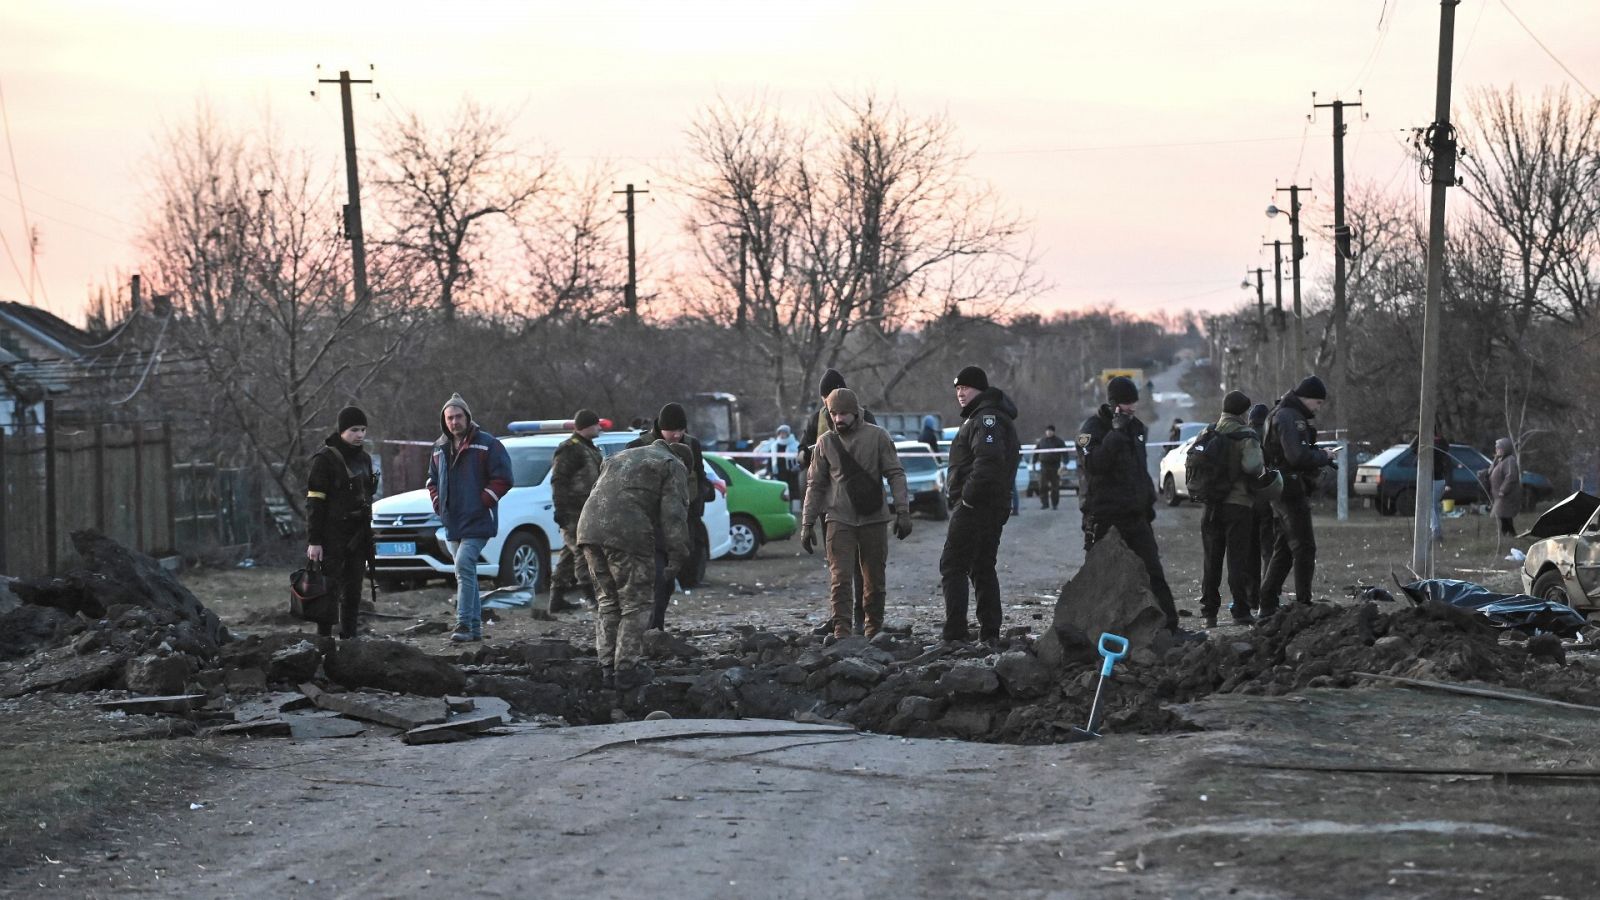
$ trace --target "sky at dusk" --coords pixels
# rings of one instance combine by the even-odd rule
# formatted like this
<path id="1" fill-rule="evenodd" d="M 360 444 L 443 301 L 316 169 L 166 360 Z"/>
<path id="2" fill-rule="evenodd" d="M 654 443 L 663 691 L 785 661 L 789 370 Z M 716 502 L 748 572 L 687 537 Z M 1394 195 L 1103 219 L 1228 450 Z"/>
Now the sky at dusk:
<path id="1" fill-rule="evenodd" d="M 343 179 L 338 94 L 310 99 L 317 75 L 373 67 L 380 98 L 357 94 L 358 144 L 370 148 L 376 123 L 405 109 L 443 122 L 464 97 L 514 115 L 516 135 L 581 167 L 590 160 L 611 160 L 619 181 L 651 182 L 652 200 L 639 211 L 640 242 L 658 270 L 682 267 L 678 216 L 667 172 L 683 166 L 684 128 L 707 103 L 763 97 L 798 118 L 818 111 L 836 94 L 874 90 L 915 114 L 946 113 L 972 156 L 968 168 L 1029 219 L 1048 290 L 1039 311 L 1112 304 L 1139 313 L 1228 309 L 1252 297 L 1239 288 L 1246 268 L 1272 263 L 1261 239 L 1287 238 L 1287 222 L 1264 217 L 1275 184 L 1309 183 L 1315 191 L 1306 224 L 1321 229 L 1331 220 L 1331 135 L 1327 110 L 1308 123 L 1312 100 L 1362 100 L 1368 118 L 1351 117 L 1346 149 L 1350 183 L 1372 182 L 1425 204 L 1425 192 L 1403 150 L 1411 129 L 1432 119 L 1440 5 L 1422 0 L 976 3 L 821 2 L 343 3 L 57 2 L 0 5 L 0 73 L 10 145 L 0 159 L 0 228 L 11 257 L 0 256 L 0 299 L 26 300 L 29 261 L 19 193 L 39 240 L 37 303 L 78 322 L 90 287 L 131 273 L 159 135 L 207 104 L 231 127 L 259 130 L 268 119 L 288 144 L 313 150 Z M 1529 94 L 1567 84 L 1579 99 L 1600 86 L 1600 5 L 1590 0 L 1466 0 L 1457 8 L 1455 118 L 1462 118 L 1475 89 L 1514 86 Z M 1308 265 L 1327 264 L 1326 246 L 1314 243 Z"/>

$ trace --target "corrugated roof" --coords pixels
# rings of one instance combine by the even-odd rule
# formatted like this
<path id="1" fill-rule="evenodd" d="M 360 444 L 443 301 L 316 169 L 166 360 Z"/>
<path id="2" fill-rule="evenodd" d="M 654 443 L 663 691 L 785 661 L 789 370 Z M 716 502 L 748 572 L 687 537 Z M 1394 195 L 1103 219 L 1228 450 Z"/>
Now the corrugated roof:
<path id="1" fill-rule="evenodd" d="M 63 358 L 75 359 L 84 356 L 85 347 L 94 342 L 89 334 L 43 309 L 26 304 L 12 301 L 0 301 L 0 325 L 23 332 L 35 341 L 50 347 Z"/>

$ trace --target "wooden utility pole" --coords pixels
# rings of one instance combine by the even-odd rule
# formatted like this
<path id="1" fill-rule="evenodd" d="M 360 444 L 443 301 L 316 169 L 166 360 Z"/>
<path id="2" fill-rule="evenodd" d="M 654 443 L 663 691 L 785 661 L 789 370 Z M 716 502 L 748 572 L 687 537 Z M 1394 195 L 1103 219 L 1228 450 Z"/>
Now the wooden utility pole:
<path id="1" fill-rule="evenodd" d="M 351 88 L 352 84 L 372 84 L 372 79 L 353 79 L 348 70 L 342 70 L 337 79 L 318 79 L 318 84 L 338 84 L 340 88 L 347 173 L 348 202 L 344 209 L 344 222 L 345 236 L 351 242 L 354 286 L 356 303 L 363 304 L 370 300 L 364 245 L 364 235 L 360 203 L 360 195 Z"/>
<path id="2" fill-rule="evenodd" d="M 1450 120 L 1451 79 L 1455 9 L 1460 0 L 1441 0 L 1441 10 L 1435 115 L 1433 123 L 1418 133 L 1418 149 L 1424 151 L 1427 177 L 1431 185 L 1429 235 L 1420 384 L 1412 570 L 1419 577 L 1433 577 L 1434 570 L 1431 485 L 1433 478 L 1433 453 L 1429 451 L 1434 428 L 1441 318 L 1440 311 L 1445 243 L 1446 190 L 1456 184 L 1456 144 Z"/>
<path id="3" fill-rule="evenodd" d="M 627 279 L 624 296 L 624 305 L 627 312 L 632 315 L 637 313 L 636 251 L 635 224 L 635 195 L 649 192 L 645 190 L 636 190 L 632 183 L 627 183 L 624 190 L 612 192 L 614 194 L 626 194 L 625 214 L 627 233 Z"/>
<path id="4" fill-rule="evenodd" d="M 1301 272 L 1300 261 L 1304 255 L 1299 216 L 1300 210 L 1299 192 L 1311 190 L 1309 186 L 1292 185 L 1286 188 L 1276 188 L 1277 192 L 1288 191 L 1292 197 L 1288 214 L 1291 230 L 1291 255 L 1293 302 L 1295 321 L 1295 378 L 1311 373 L 1307 364 L 1301 286 Z M 1269 217 L 1278 211 L 1276 207 L 1269 207 Z"/>
<path id="5" fill-rule="evenodd" d="M 1346 262 L 1350 255 L 1350 237 L 1345 218 L 1345 182 L 1343 142 L 1346 129 L 1343 114 L 1347 107 L 1361 107 L 1361 102 L 1350 103 L 1338 100 L 1324 104 L 1317 104 L 1313 93 L 1314 108 L 1331 108 L 1333 112 L 1333 148 L 1335 267 L 1332 347 L 1333 351 L 1332 398 L 1335 437 L 1340 426 L 1344 428 L 1346 441 L 1352 440 L 1348 421 L 1343 414 L 1348 382 L 1350 341 L 1348 333 L 1348 307 Z M 1337 473 L 1340 479 L 1338 519 L 1342 521 L 1348 518 L 1348 485 L 1353 476 L 1353 465 L 1346 456 L 1346 466 Z"/>
<path id="6" fill-rule="evenodd" d="M 1279 382 L 1271 388 L 1275 391 L 1287 390 L 1287 386 L 1283 383 L 1288 379 L 1285 371 L 1284 346 L 1285 315 L 1283 299 L 1283 269 L 1282 240 L 1275 240 L 1262 245 L 1272 247 L 1274 251 L 1274 264 L 1275 306 L 1274 310 L 1275 326 L 1278 336 L 1278 346 L 1274 377 Z"/>

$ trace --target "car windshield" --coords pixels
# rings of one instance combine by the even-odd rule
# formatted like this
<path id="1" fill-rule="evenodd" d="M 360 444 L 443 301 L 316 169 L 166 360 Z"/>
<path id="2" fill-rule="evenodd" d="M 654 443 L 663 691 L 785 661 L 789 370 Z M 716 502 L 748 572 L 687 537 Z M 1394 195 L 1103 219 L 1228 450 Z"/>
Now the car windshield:
<path id="1" fill-rule="evenodd" d="M 938 464 L 931 455 L 913 455 L 906 453 L 899 456 L 903 468 L 906 474 L 935 473 L 938 469 Z"/>
<path id="2" fill-rule="evenodd" d="M 550 469 L 555 447 L 518 446 L 508 448 L 513 470 L 513 487 L 535 486 L 542 483 Z"/>

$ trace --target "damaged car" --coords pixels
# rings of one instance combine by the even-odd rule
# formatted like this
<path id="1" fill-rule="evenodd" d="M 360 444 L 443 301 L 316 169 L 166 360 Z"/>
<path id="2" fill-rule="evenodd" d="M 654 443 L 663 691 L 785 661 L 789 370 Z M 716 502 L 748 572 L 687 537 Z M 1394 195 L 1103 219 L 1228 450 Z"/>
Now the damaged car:
<path id="1" fill-rule="evenodd" d="M 1564 603 L 1590 615 L 1600 610 L 1600 514 L 1600 498 L 1579 490 L 1550 507 L 1520 536 L 1539 538 L 1527 551 L 1521 574 L 1524 592 L 1536 598 Z"/>

